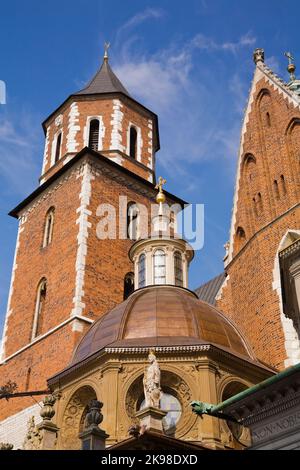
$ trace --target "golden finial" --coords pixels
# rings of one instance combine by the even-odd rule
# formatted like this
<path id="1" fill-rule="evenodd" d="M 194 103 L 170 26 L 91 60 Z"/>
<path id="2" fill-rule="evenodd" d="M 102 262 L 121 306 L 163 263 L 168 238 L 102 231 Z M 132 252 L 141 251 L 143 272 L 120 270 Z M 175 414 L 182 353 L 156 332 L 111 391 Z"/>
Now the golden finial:
<path id="1" fill-rule="evenodd" d="M 105 42 L 104 45 L 104 60 L 107 61 L 108 61 L 109 56 L 108 55 L 108 50 L 110 47 L 110 43 Z"/>
<path id="2" fill-rule="evenodd" d="M 291 53 L 292 52 L 285 52 L 284 54 L 288 59 L 288 63 L 289 61 L 287 68 L 288 73 L 289 71 L 290 76 L 290 80 L 293 81 L 296 79 L 295 74 L 296 67 L 294 63 L 293 62 L 294 59 Z"/>
<path id="3" fill-rule="evenodd" d="M 156 197 L 156 201 L 158 204 L 163 203 L 167 200 L 166 199 L 164 192 L 163 194 L 163 187 L 166 183 L 166 179 L 165 179 L 160 176 L 158 180 L 158 182 L 155 187 L 155 189 L 158 189 L 159 191 Z"/>

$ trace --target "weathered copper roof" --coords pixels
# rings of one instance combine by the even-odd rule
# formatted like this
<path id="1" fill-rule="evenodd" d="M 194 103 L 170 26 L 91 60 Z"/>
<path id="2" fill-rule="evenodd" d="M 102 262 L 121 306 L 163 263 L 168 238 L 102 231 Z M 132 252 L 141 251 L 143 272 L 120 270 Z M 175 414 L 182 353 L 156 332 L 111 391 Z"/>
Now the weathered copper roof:
<path id="1" fill-rule="evenodd" d="M 130 97 L 128 92 L 114 73 L 111 68 L 107 60 L 104 60 L 100 68 L 92 79 L 85 88 L 74 94 L 79 95 L 94 94 L 109 93 L 122 93 Z"/>
<path id="2" fill-rule="evenodd" d="M 179 287 L 171 286 L 151 286 L 136 291 L 125 301 L 117 306 L 95 322 L 78 344 L 70 365 L 76 364 L 106 347 L 129 347 L 213 344 L 233 353 L 250 359 L 254 358 L 242 335 L 233 323 L 213 306 L 199 300 L 193 292 Z"/>

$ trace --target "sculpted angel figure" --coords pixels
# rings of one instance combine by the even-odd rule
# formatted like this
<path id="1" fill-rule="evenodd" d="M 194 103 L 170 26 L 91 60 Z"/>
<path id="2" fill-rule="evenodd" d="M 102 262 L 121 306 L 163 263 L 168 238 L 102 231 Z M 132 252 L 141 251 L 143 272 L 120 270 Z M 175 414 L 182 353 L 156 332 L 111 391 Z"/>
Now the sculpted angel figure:
<path id="1" fill-rule="evenodd" d="M 161 376 L 159 365 L 157 361 L 153 351 L 151 350 L 148 356 L 148 360 L 150 364 L 145 371 L 143 380 L 144 392 L 146 407 L 152 407 L 159 408 L 160 404 L 161 393 L 160 380 L 160 374 Z"/>

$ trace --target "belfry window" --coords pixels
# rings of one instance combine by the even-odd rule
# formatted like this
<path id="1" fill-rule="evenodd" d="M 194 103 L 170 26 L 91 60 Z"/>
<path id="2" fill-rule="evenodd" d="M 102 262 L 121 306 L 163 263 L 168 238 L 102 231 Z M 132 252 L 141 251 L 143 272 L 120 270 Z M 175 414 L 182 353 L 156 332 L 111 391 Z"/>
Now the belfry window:
<path id="1" fill-rule="evenodd" d="M 54 208 L 50 208 L 47 213 L 46 216 L 44 229 L 43 244 L 42 243 L 43 248 L 47 246 L 51 243 L 53 235 L 54 217 Z"/>
<path id="2" fill-rule="evenodd" d="M 138 261 L 138 287 L 140 288 L 145 287 L 146 283 L 146 259 L 145 254 L 141 254 Z"/>
<path id="3" fill-rule="evenodd" d="M 177 250 L 174 254 L 174 267 L 175 281 L 175 285 L 178 286 L 183 286 L 183 274 L 182 257 L 181 253 L 178 251 Z"/>
<path id="4" fill-rule="evenodd" d="M 154 282 L 155 285 L 160 284 L 165 284 L 166 282 L 166 259 L 165 252 L 160 249 L 155 251 L 153 260 Z"/>
<path id="5" fill-rule="evenodd" d="M 55 163 L 59 160 L 61 152 L 61 145 L 62 135 L 63 134 L 59 133 L 56 140 L 55 157 L 54 163 Z"/>
<path id="6" fill-rule="evenodd" d="M 97 119 L 93 119 L 92 121 L 91 119 L 89 130 L 89 142 L 88 146 L 93 150 L 97 151 L 98 150 L 99 134 L 99 120 Z"/>
<path id="7" fill-rule="evenodd" d="M 136 240 L 138 237 L 139 212 L 137 205 L 135 202 L 129 202 L 127 206 L 127 237 L 132 240 Z"/>
<path id="8" fill-rule="evenodd" d="M 44 317 L 44 311 L 46 298 L 47 288 L 47 284 L 46 279 L 42 279 L 39 284 L 37 291 L 35 309 L 33 325 L 32 334 L 31 340 L 40 335 L 43 329 Z"/>
<path id="9" fill-rule="evenodd" d="M 130 139 L 129 144 L 129 154 L 132 158 L 136 159 L 137 155 L 137 132 L 135 128 L 131 126 L 130 130 L 130 134 L 129 139 Z"/>
<path id="10" fill-rule="evenodd" d="M 124 283 L 124 300 L 126 300 L 131 294 L 134 290 L 134 275 L 132 272 L 125 274 Z"/>

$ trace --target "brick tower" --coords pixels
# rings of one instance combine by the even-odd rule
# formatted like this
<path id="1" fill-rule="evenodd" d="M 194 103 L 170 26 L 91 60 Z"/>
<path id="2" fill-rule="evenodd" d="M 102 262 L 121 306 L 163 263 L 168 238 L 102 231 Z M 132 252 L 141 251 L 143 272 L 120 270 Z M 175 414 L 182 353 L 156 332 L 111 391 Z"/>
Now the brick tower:
<path id="1" fill-rule="evenodd" d="M 2 356 L 0 370 L 0 386 L 9 380 L 17 382 L 18 391 L 41 390 L 46 389 L 46 378 L 56 373 L 69 363 L 73 349 L 79 338 L 94 320 L 123 300 L 132 279 L 133 266 L 128 257 L 128 251 L 135 237 L 132 229 L 128 236 L 127 228 L 128 220 L 135 218 L 134 212 L 129 213 L 128 208 L 141 203 L 148 208 L 155 197 L 155 153 L 159 148 L 158 120 L 156 115 L 132 98 L 110 68 L 106 51 L 102 66 L 88 85 L 82 90 L 68 97 L 43 123 L 46 139 L 40 186 L 9 214 L 20 221 L 2 344 Z M 27 408 L 34 415 L 32 398 L 12 399 L 1 407 L 0 419 L 15 419 L 18 427 L 26 425 Z M 99 208 L 99 204 L 108 204 L 113 207 L 114 214 L 108 213 L 116 223 L 110 238 L 99 239 L 98 224 L 105 214 Z M 179 199 L 167 193 L 169 203 L 183 203 Z M 119 236 L 120 229 L 124 236 Z"/>
<path id="2" fill-rule="evenodd" d="M 248 337 L 258 358 L 279 368 L 293 364 L 300 361 L 299 324 L 300 287 L 299 283 L 300 235 L 300 113 L 299 82 L 295 78 L 291 55 L 287 53 L 290 62 L 288 68 L 292 78 L 288 84 L 279 79 L 264 63 L 264 51 L 258 48 L 253 54 L 256 67 L 242 129 L 230 238 L 225 259 L 225 269 L 227 276 L 219 293 L 217 305 L 237 323 Z"/>

